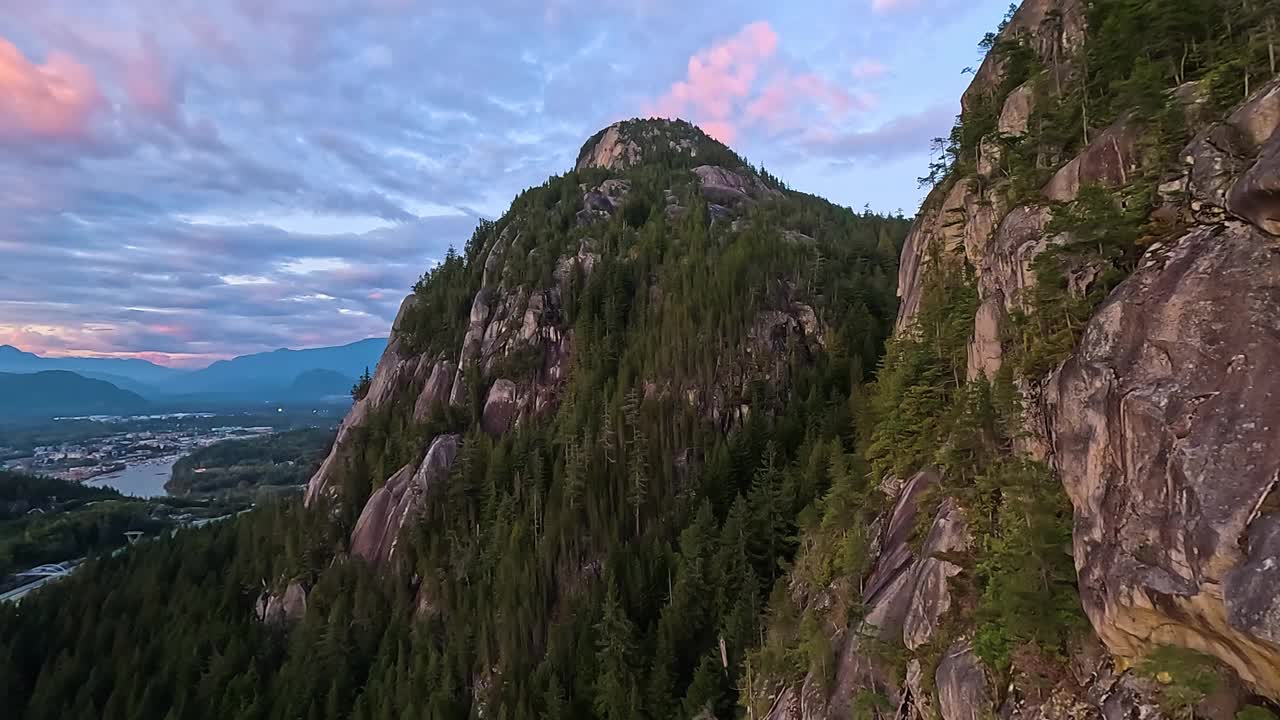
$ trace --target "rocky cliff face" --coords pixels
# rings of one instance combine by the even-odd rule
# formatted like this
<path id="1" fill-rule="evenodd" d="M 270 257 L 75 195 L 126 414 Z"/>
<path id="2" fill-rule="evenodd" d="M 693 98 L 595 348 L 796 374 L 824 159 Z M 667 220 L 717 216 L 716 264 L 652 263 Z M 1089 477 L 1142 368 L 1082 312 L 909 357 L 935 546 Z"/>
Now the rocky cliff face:
<path id="1" fill-rule="evenodd" d="M 1224 115 L 1205 111 L 1194 83 L 1178 89 L 1170 102 L 1181 102 L 1194 139 L 1176 154 L 1179 171 L 1160 168 L 1141 124 L 1126 116 L 1091 136 L 1084 147 L 1054 169 L 1033 196 L 1011 191 L 1003 151 L 1008 138 L 1022 136 L 1038 101 L 1029 81 L 1009 92 L 971 170 L 954 173 L 927 198 L 904 247 L 900 265 L 897 334 L 911 333 L 924 300 L 926 277 L 940 265 L 971 274 L 978 301 L 968 345 L 968 380 L 994 382 L 1004 369 L 1021 389 L 1023 430 L 1015 449 L 1047 463 L 1074 506 L 1073 548 L 1081 602 L 1093 629 L 1052 672 L 1028 673 L 1030 664 L 1014 659 L 1006 687 L 992 686 L 996 674 L 973 656 L 973 627 L 946 621 L 956 584 L 974 572 L 951 563 L 969 544 L 965 514 L 946 501 L 921 520 L 929 529 L 924 544 L 912 551 L 902 539 L 902 524 L 920 512 L 921 486 L 933 482 L 931 470 L 902 483 L 883 483 L 896 502 L 878 530 L 878 551 L 866 581 L 861 632 L 837 632 L 832 638 L 840 662 L 833 681 L 823 684 L 811 671 L 802 683 L 773 692 L 772 718 L 845 717 L 851 704 L 868 693 L 883 698 L 894 717 L 1146 717 L 1166 714 L 1161 683 L 1177 683 L 1167 673 L 1155 683 L 1132 668 L 1167 647 L 1198 651 L 1231 670 L 1226 702 L 1194 709 L 1196 716 L 1228 717 L 1249 693 L 1280 700 L 1280 493 L 1280 410 L 1280 323 L 1280 81 L 1265 85 Z M 1070 354 L 1043 376 L 1026 377 L 1009 365 L 1018 317 L 1051 311 L 1035 305 L 1037 257 L 1079 240 L 1056 222 L 1090 186 L 1121 190 L 1158 173 L 1159 199 L 1146 223 L 1160 234 L 1148 237 L 1134 269 L 1093 311 Z M 1030 47 L 1051 81 L 1072 82 L 1072 56 L 1088 43 L 1084 5 L 1070 0 L 1027 0 L 1000 35 Z M 1097 293 L 1100 262 L 1065 263 L 1061 282 L 1067 298 Z M 967 113 L 999 86 L 1006 64 L 993 53 L 981 67 L 963 101 Z M 906 647 L 910 659 L 904 672 L 868 648 L 869 640 Z M 924 667 L 917 651 L 941 640 Z"/>

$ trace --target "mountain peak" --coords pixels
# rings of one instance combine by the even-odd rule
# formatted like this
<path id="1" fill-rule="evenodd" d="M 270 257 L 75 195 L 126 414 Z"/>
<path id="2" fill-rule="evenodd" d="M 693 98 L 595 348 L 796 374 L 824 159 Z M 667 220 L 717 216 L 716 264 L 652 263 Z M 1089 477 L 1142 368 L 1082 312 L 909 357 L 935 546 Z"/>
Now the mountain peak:
<path id="1" fill-rule="evenodd" d="M 643 119 L 637 118 L 614 123 L 599 131 L 585 142 L 579 153 L 575 169 L 580 171 L 592 168 L 619 171 L 665 158 L 681 165 L 710 164 L 741 166 L 746 164 L 727 147 L 709 136 L 698 127 L 686 121 L 655 118 Z"/>

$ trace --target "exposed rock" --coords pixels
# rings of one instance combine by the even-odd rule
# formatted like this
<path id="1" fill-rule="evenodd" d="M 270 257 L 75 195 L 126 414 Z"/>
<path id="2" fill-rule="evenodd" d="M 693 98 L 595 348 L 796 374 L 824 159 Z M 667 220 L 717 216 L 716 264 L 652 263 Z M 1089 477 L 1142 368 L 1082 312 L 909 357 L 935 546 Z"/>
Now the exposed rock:
<path id="1" fill-rule="evenodd" d="M 1280 514 L 1276 514 L 1273 509 L 1272 513 L 1256 518 L 1249 526 L 1247 543 L 1244 548 L 1246 555 L 1245 561 L 1228 573 L 1225 579 L 1224 592 L 1229 621 L 1232 626 L 1280 647 Z M 1267 496 L 1280 500 L 1273 485 Z"/>
<path id="2" fill-rule="evenodd" d="M 358 519 L 351 536 L 351 554 L 375 565 L 383 565 L 393 559 L 401 529 L 420 509 L 423 496 L 432 486 L 446 478 L 460 445 L 460 438 L 456 435 L 443 435 L 433 439 L 420 464 L 407 463 L 370 496 Z"/>
<path id="3" fill-rule="evenodd" d="M 872 553 L 877 559 L 863 587 L 865 613 L 862 627 L 832 639 L 838 649 L 835 679 L 828 691 L 820 691 L 822 683 L 809 675 L 801 686 L 780 693 L 787 701 L 776 703 L 770 717 L 781 719 L 847 717 L 859 690 L 879 692 L 895 704 L 909 701 L 916 708 L 928 707 L 929 700 L 923 691 L 918 662 L 914 688 L 909 669 L 906 688 L 901 687 L 893 669 L 869 642 L 918 648 L 934 639 L 939 622 L 951 605 L 949 580 L 961 571 L 948 557 L 969 547 L 969 536 L 958 508 L 948 500 L 936 512 L 920 556 L 912 551 L 910 541 L 922 501 L 939 479 L 935 472 L 925 470 L 900 484 L 893 507 L 886 515 Z M 984 678 L 980 689 L 964 686 L 974 678 L 958 652 L 947 677 L 955 698 L 988 696 Z M 974 713 L 990 712 L 990 704 L 974 708 Z"/>
<path id="4" fill-rule="evenodd" d="M 1225 120 L 1201 132 L 1182 153 L 1189 167 L 1186 180 L 1186 194 L 1191 202 L 1218 208 L 1229 207 L 1228 195 L 1239 179 L 1252 167 L 1260 169 L 1234 199 L 1239 208 L 1243 203 L 1243 217 L 1257 216 L 1265 221 L 1269 204 L 1265 199 L 1269 194 L 1265 171 L 1275 172 L 1275 150 L 1263 151 L 1280 125 L 1280 82 L 1274 82 L 1259 91 Z M 1268 156 L 1253 164 L 1260 153 Z M 1193 211 L 1199 212 L 1201 208 L 1193 205 Z"/>
<path id="5" fill-rule="evenodd" d="M 516 403 L 517 395 L 517 389 L 515 383 L 507 379 L 498 379 L 491 387 L 487 396 L 482 415 L 481 426 L 487 432 L 493 435 L 499 435 L 507 431 L 514 422 L 517 411 Z"/>
<path id="6" fill-rule="evenodd" d="M 1161 643 L 1193 648 L 1218 657 L 1259 690 L 1280 698 L 1280 647 L 1274 641 L 1280 631 L 1271 612 L 1279 571 L 1266 527 L 1268 515 L 1257 517 L 1280 474 L 1280 295 L 1280 240 L 1246 224 L 1196 227 L 1176 242 L 1160 262 L 1146 265 L 1121 284 L 1090 321 L 1076 353 L 1050 382 L 1046 394 L 1056 467 L 1076 509 L 1075 555 L 1084 607 L 1098 635 L 1114 654 L 1135 659 Z"/>
<path id="7" fill-rule="evenodd" d="M 1003 322 L 1009 313 L 1026 309 L 1026 299 L 1035 282 L 1033 263 L 1038 254 L 1059 240 L 1045 235 L 1045 229 L 1052 215 L 1046 207 L 1024 205 L 1009 212 L 985 245 L 972 247 L 966 252 L 976 272 L 980 302 L 968 351 L 968 376 L 971 381 L 981 375 L 994 378 L 1001 365 L 1003 357 L 1002 336 Z"/>
<path id="8" fill-rule="evenodd" d="M 1024 38 L 1042 62 L 1060 77 L 1064 77 L 1068 71 L 1069 59 L 1084 43 L 1086 24 L 1084 0 L 1024 0 L 1001 35 L 1002 39 Z M 962 111 L 967 112 L 974 108 L 983 97 L 990 96 L 1003 80 L 1005 73 L 1004 62 L 998 53 L 988 53 L 961 99 Z"/>
<path id="9" fill-rule="evenodd" d="M 364 398 L 356 402 L 341 423 L 330 453 L 308 483 L 304 498 L 305 504 L 310 507 L 322 498 L 332 500 L 340 489 L 340 476 L 349 455 L 356 429 L 363 426 L 369 414 L 375 412 L 399 393 L 423 380 L 422 375 L 430 369 L 421 356 L 406 354 L 400 332 L 405 318 L 416 303 L 416 297 L 410 294 L 402 303 L 392 327 L 390 338 L 372 377 L 369 390 Z"/>
<path id="10" fill-rule="evenodd" d="M 961 178 L 948 185 L 939 185 L 927 197 L 905 241 L 899 266 L 898 291 L 900 302 L 895 331 L 900 333 L 910 327 L 918 310 L 924 279 L 935 254 L 944 262 L 959 258 L 964 248 L 969 216 L 968 208 L 976 203 L 979 195 L 974 182 L 967 178 Z"/>
<path id="11" fill-rule="evenodd" d="M 979 141 L 978 156 L 976 170 L 978 175 L 984 178 L 995 178 L 1002 170 L 1001 166 L 1004 157 L 1003 148 L 996 137 L 986 136 Z"/>
<path id="12" fill-rule="evenodd" d="M 620 123 L 615 123 L 607 128 L 595 143 L 583 148 L 575 167 L 579 171 L 591 168 L 600 168 L 614 170 L 622 170 L 638 164 L 641 159 L 641 150 L 634 140 L 622 136 Z"/>
<path id="13" fill-rule="evenodd" d="M 429 376 L 415 404 L 414 419 L 419 422 L 426 421 L 434 411 L 447 405 L 452 388 L 456 367 L 453 363 L 442 357 L 434 363 Z"/>
<path id="14" fill-rule="evenodd" d="M 298 621 L 305 615 L 307 607 L 307 592 L 297 580 L 288 583 L 283 593 L 276 593 L 265 591 L 260 595 L 255 605 L 255 614 L 259 621 L 269 625 L 278 625 Z"/>
<path id="15" fill-rule="evenodd" d="M 1270 140 L 1263 148 L 1254 164 L 1232 188 L 1227 198 L 1227 209 L 1233 214 L 1248 221 L 1271 234 L 1280 236 L 1280 132 L 1274 132 Z M 1275 92 L 1280 97 L 1280 88 Z"/>
<path id="16" fill-rule="evenodd" d="M 586 224 L 599 220 L 607 220 L 620 208 L 630 190 L 630 183 L 622 179 L 608 179 L 595 188 L 589 190 L 584 183 L 581 187 L 584 192 L 583 199 L 583 209 L 578 212 L 576 217 L 578 224 Z"/>
<path id="17" fill-rule="evenodd" d="M 939 663 L 935 677 L 939 712 L 943 720 L 984 720 L 992 714 L 991 694 L 984 671 L 968 642 L 957 642 L 948 649 Z"/>
<path id="18" fill-rule="evenodd" d="M 960 566 L 944 558 L 968 549 L 970 540 L 961 512 L 953 500 L 947 499 L 939 510 L 913 569 L 914 585 L 911 602 L 903 627 L 903 644 L 913 652 L 928 643 L 934 636 L 940 620 L 951 607 L 949 580 L 963 571 Z"/>
<path id="19" fill-rule="evenodd" d="M 1138 153 L 1139 130 L 1135 123 L 1125 119 L 1114 124 L 1095 137 L 1081 153 L 1055 173 L 1043 190 L 1045 197 L 1054 202 L 1070 202 L 1076 198 L 1082 186 L 1092 184 L 1115 187 L 1127 184 L 1139 168 L 1140 160 Z"/>
<path id="20" fill-rule="evenodd" d="M 1029 80 L 1012 91 L 1006 99 L 997 123 L 997 129 L 1000 134 L 1011 136 L 1021 136 L 1027 132 L 1030 117 L 1034 107 L 1034 87 Z"/>
<path id="21" fill-rule="evenodd" d="M 706 165 L 693 168 L 692 172 L 697 178 L 700 184 L 700 193 L 711 203 L 728 208 L 746 203 L 750 200 L 779 195 L 780 193 L 764 184 L 760 179 L 752 174 L 730 170 L 719 166 Z"/>

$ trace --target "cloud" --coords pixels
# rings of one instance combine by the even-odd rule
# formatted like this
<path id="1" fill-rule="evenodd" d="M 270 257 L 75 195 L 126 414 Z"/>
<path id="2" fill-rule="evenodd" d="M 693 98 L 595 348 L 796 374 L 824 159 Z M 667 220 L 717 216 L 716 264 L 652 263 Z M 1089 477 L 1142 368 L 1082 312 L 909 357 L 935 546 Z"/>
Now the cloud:
<path id="1" fill-rule="evenodd" d="M 868 92 L 847 88 L 778 54 L 780 37 L 768 22 L 758 21 L 746 25 L 736 33 L 694 53 L 688 60 L 685 77 L 671 85 L 663 95 L 645 106 L 645 114 L 692 119 L 710 135 L 728 144 L 738 140 L 742 131 L 759 127 L 774 134 L 809 123 L 827 124 L 844 120 L 851 112 L 868 110 L 876 105 L 876 98 Z"/>
<path id="2" fill-rule="evenodd" d="M 68 140 L 84 138 L 88 134 L 91 117 L 100 102 L 99 90 L 90 70 L 70 56 L 56 52 L 50 53 L 43 64 L 33 63 L 12 43 L 0 36 L 0 139 Z"/>
<path id="3" fill-rule="evenodd" d="M 851 70 L 852 76 L 858 80 L 873 80 L 878 79 L 883 76 L 888 72 L 888 67 L 879 61 L 872 59 L 863 59 L 855 63 Z"/>
<path id="4" fill-rule="evenodd" d="M 520 191 L 570 167 L 583 140 L 612 121 L 649 111 L 683 115 L 797 185 L 861 207 L 865 193 L 881 206 L 910 205 L 915 174 L 896 192 L 881 173 L 802 177 L 813 166 L 872 161 L 931 133 L 890 127 L 885 118 L 960 92 L 933 90 L 940 49 L 954 33 L 935 34 L 911 19 L 930 5 L 878 16 L 868 3 L 845 3 L 818 17 L 808 8 L 763 0 L 704 4 L 667 0 L 602 0 L 601 12 L 583 13 L 569 0 L 530 3 L 525 0 L 231 0 L 225 2 L 158 0 L 0 0 L 0 334 L 51 351 L 162 353 L 183 362 L 286 346 L 339 343 L 385 333 L 404 293 L 449 244 L 464 244 L 477 216 L 497 217 Z M 892 59 L 894 83 L 877 82 L 867 58 Z M 958 67 L 971 63 L 972 43 L 966 40 Z"/>
<path id="5" fill-rule="evenodd" d="M 950 105 L 933 105 L 918 112 L 898 116 L 874 127 L 843 132 L 831 132 L 818 129 L 808 132 L 801 142 L 809 152 L 823 157 L 832 163 L 867 162 L 883 163 L 907 155 L 925 153 L 932 139 L 945 134 L 953 121 L 956 110 Z"/>
<path id="6" fill-rule="evenodd" d="M 696 53 L 688 60 L 685 78 L 674 83 L 667 92 L 650 106 L 648 114 L 666 117 L 693 116 L 708 133 L 726 143 L 733 142 L 737 132 L 730 120 L 739 102 L 751 95 L 760 67 L 777 51 L 778 37 L 768 22 L 754 22 L 744 27 L 732 36 Z"/>

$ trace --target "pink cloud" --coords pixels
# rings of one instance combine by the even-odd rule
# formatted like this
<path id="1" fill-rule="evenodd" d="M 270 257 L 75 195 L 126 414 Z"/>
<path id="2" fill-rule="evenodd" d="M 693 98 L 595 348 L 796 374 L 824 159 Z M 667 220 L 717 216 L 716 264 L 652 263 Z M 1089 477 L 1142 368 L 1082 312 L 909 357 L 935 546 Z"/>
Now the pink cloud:
<path id="1" fill-rule="evenodd" d="M 853 112 L 869 110 L 878 103 L 874 95 L 848 89 L 816 73 L 795 68 L 778 54 L 779 37 L 767 22 L 756 22 L 744 27 L 735 34 L 695 53 L 689 60 L 685 77 L 671 85 L 666 93 L 648 105 L 646 114 L 664 117 L 683 117 L 696 123 L 709 135 L 727 144 L 737 139 L 743 130 L 761 127 L 773 134 L 816 124 L 836 124 L 844 122 Z"/>
<path id="2" fill-rule="evenodd" d="M 211 353 L 189 353 L 121 350 L 113 346 L 112 336 L 118 329 L 112 326 L 89 324 L 77 326 L 31 325 L 0 325 L 0 344 L 8 344 L 45 357 L 64 357 L 135 358 L 173 367 L 202 367 L 216 360 L 229 358 L 229 354 Z M 148 327 L 153 331 L 157 328 Z"/>
<path id="3" fill-rule="evenodd" d="M 97 83 L 89 69 L 68 55 L 56 52 L 49 53 L 43 64 L 36 64 L 26 58 L 16 46 L 4 38 L 0 38 L 0 136 L 29 137 L 52 140 L 76 139 L 87 136 L 92 115 L 100 104 L 101 96 Z"/>
<path id="4" fill-rule="evenodd" d="M 850 72 L 855 79 L 862 80 L 875 80 L 885 75 L 888 71 L 888 67 L 879 61 L 872 59 L 866 59 L 856 62 Z"/>
<path id="5" fill-rule="evenodd" d="M 148 35 L 142 39 L 137 50 L 125 60 L 123 83 L 125 92 L 133 106 L 144 113 L 161 120 L 172 121 L 178 118 L 178 107 L 181 101 L 181 88 L 171 67 L 162 56 L 161 50 L 153 37 Z"/>
<path id="6" fill-rule="evenodd" d="M 737 133 L 730 119 L 737 104 L 749 96 L 761 67 L 777 51 L 778 36 L 766 21 L 750 23 L 733 36 L 695 54 L 688 61 L 686 78 L 673 84 L 666 94 L 652 104 L 649 114 L 668 117 L 691 116 L 706 130 L 714 126 L 717 139 L 733 138 Z"/>
<path id="7" fill-rule="evenodd" d="M 878 98 L 868 93 L 850 91 L 814 73 L 793 74 L 784 70 L 777 73 L 757 96 L 746 106 L 745 115 L 749 121 L 763 123 L 770 132 L 777 132 L 798 127 L 818 119 L 825 123 L 839 123 L 853 112 L 873 109 L 878 103 Z"/>

